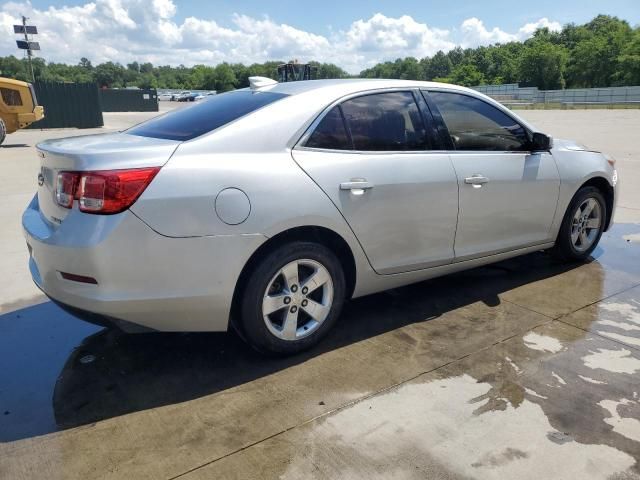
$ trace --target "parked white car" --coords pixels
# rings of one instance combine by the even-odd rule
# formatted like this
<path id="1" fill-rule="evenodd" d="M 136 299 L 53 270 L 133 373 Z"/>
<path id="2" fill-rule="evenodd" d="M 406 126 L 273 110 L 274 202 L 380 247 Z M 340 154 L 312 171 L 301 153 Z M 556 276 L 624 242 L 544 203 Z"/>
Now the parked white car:
<path id="1" fill-rule="evenodd" d="M 217 92 L 213 91 L 214 92 L 204 92 L 199 94 L 195 97 L 195 101 L 200 101 L 211 97 L 212 96 L 216 95 Z"/>

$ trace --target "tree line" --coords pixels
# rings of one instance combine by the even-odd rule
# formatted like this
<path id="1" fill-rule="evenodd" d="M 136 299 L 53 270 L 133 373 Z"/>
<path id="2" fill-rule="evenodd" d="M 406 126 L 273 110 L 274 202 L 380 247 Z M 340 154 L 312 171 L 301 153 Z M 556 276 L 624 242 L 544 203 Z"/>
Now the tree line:
<path id="1" fill-rule="evenodd" d="M 240 63 L 222 63 L 215 66 L 197 65 L 190 67 L 155 66 L 150 63 L 133 62 L 126 65 L 109 61 L 94 66 L 88 58 L 82 58 L 77 65 L 49 62 L 41 58 L 33 58 L 34 77 L 39 81 L 66 82 L 96 82 L 100 87 L 115 88 L 135 87 L 144 88 L 164 88 L 178 90 L 192 89 L 197 90 L 214 90 L 222 92 L 238 88 L 243 88 L 249 86 L 248 77 L 253 76 L 264 76 L 277 79 L 277 68 L 283 61 L 272 61 L 246 66 Z M 9 56 L 0 58 L 0 76 L 29 81 L 27 60 Z M 315 67 L 316 78 L 343 78 L 349 76 L 344 70 L 332 64 L 311 62 Z"/>
<path id="2" fill-rule="evenodd" d="M 431 80 L 470 86 L 489 84 L 518 83 L 522 86 L 534 86 L 541 89 L 584 88 L 632 85 L 640 85 L 640 27 L 632 28 L 628 22 L 610 16 L 600 15 L 584 25 L 567 24 L 557 33 L 546 28 L 538 29 L 531 38 L 523 42 L 513 42 L 463 49 L 459 47 L 446 53 L 439 51 L 432 57 L 426 57 L 419 60 L 412 57 L 381 63 L 361 72 L 360 76 L 370 78 L 395 78 Z"/>
<path id="3" fill-rule="evenodd" d="M 418 58 L 408 57 L 380 63 L 359 73 L 361 78 L 391 78 L 438 81 L 471 86 L 487 84 L 518 83 L 522 86 L 534 86 L 544 89 L 640 85 L 640 27 L 631 27 L 628 22 L 611 16 L 600 15 L 584 25 L 567 24 L 558 33 L 545 28 L 537 30 L 533 36 L 524 42 L 511 42 L 465 49 L 458 47 L 447 52 L 439 51 L 431 57 Z M 95 82 L 102 87 L 121 88 L 125 87 L 216 90 L 220 92 L 246 87 L 250 76 L 264 76 L 277 79 L 277 67 L 282 61 L 272 61 L 246 66 L 240 63 L 222 63 L 215 66 L 199 65 L 191 67 L 154 66 L 150 63 L 133 62 L 126 65 L 110 62 L 94 65 L 85 57 L 76 65 L 48 62 L 41 58 L 34 58 L 35 79 L 43 81 L 80 82 Z M 0 58 L 0 76 L 28 80 L 27 60 L 9 56 Z M 341 78 L 358 77 L 331 63 L 310 62 L 315 68 L 314 78 Z"/>

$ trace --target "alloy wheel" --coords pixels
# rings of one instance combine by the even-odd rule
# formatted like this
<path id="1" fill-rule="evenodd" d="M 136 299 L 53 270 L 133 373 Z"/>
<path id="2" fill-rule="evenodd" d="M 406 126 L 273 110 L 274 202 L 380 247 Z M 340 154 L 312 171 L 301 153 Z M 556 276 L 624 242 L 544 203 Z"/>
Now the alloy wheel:
<path id="1" fill-rule="evenodd" d="M 597 239 L 602 225 L 602 209 L 599 202 L 591 196 L 584 200 L 576 210 L 572 219 L 571 232 L 571 241 L 576 251 L 583 252 L 589 249 Z"/>
<path id="2" fill-rule="evenodd" d="M 265 323 L 271 333 L 282 340 L 293 341 L 306 337 L 316 331 L 322 324 L 328 316 L 332 306 L 334 293 L 333 281 L 329 272 L 321 263 L 310 259 L 300 259 L 288 263 L 279 270 L 268 283 L 262 302 L 262 312 Z"/>

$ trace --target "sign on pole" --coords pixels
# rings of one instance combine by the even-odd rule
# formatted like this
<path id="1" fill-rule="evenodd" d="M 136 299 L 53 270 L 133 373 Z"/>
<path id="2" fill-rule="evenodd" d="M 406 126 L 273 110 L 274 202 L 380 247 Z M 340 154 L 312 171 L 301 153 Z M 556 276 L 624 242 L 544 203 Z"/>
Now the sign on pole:
<path id="1" fill-rule="evenodd" d="M 40 50 L 40 47 L 39 42 L 27 41 L 22 40 L 18 40 L 16 41 L 18 49 L 27 50 Z"/>
<path id="2" fill-rule="evenodd" d="M 26 34 L 24 33 L 31 35 L 38 34 L 37 27 L 35 26 L 15 25 L 13 26 L 14 30 L 14 33 L 17 34 Z"/>
<path id="3" fill-rule="evenodd" d="M 18 49 L 26 50 L 31 74 L 32 81 L 35 81 L 34 71 L 31 58 L 34 50 L 40 50 L 40 46 L 38 42 L 30 41 L 29 36 L 38 34 L 37 27 L 30 25 L 26 25 L 27 18 L 22 15 L 22 25 L 14 25 L 14 33 L 17 34 L 24 35 L 24 40 L 17 40 L 16 42 Z"/>

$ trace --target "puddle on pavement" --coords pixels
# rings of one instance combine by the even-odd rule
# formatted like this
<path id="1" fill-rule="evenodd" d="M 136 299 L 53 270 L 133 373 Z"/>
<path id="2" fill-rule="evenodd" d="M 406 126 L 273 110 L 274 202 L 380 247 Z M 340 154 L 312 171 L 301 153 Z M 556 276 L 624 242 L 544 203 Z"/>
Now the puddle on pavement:
<path id="1" fill-rule="evenodd" d="M 406 474 L 396 478 L 424 478 L 421 472 L 432 469 L 434 462 L 439 470 L 446 466 L 447 476 L 477 478 L 531 478 L 534 471 L 536 478 L 560 478 L 601 479 L 630 469 L 636 463 L 633 457 L 610 446 L 581 444 L 554 428 L 539 405 L 526 399 L 516 407 L 508 405 L 503 409 L 478 412 L 476 399 L 486 397 L 491 385 L 464 374 L 457 377 L 404 386 L 394 392 L 366 401 L 318 423 L 302 441 L 307 452 L 295 457 L 281 478 L 286 479 L 306 478 L 310 472 L 310 465 L 340 465 L 339 471 L 324 471 L 320 478 L 348 478 L 352 479 L 393 478 L 394 466 Z M 561 433 L 562 441 L 552 441 L 547 435 Z M 376 475 L 375 470 L 384 471 L 384 475 Z M 414 475 L 405 475 L 412 470 Z"/>
<path id="2" fill-rule="evenodd" d="M 391 472 L 402 473 L 397 478 L 423 478 L 426 471 L 440 471 L 447 478 L 567 478 L 594 479 L 615 478 L 640 479 L 640 371 L 630 366 L 640 365 L 640 351 L 628 352 L 603 340 L 562 324 L 549 324 L 534 331 L 544 346 L 553 345 L 553 352 L 539 347 L 541 342 L 531 342 L 531 333 L 512 340 L 388 392 L 363 401 L 304 427 L 301 432 L 290 432 L 274 446 L 263 446 L 262 450 L 283 449 L 282 458 L 294 457 L 280 476 L 285 479 L 297 479 L 315 473 L 317 478 L 392 478 Z M 592 358 L 599 352 L 607 352 L 594 363 Z M 320 466 L 317 473 L 311 465 Z"/>
<path id="3" fill-rule="evenodd" d="M 86 337 L 100 328 L 72 318 L 50 302 L 47 302 L 0 315 L 0 442 L 4 442 L 48 433 L 58 429 L 54 413 L 52 401 L 53 391 L 65 364 L 69 356 Z"/>

